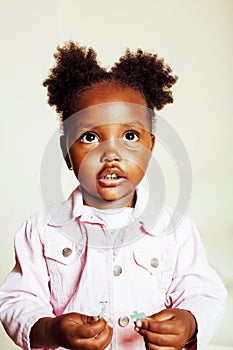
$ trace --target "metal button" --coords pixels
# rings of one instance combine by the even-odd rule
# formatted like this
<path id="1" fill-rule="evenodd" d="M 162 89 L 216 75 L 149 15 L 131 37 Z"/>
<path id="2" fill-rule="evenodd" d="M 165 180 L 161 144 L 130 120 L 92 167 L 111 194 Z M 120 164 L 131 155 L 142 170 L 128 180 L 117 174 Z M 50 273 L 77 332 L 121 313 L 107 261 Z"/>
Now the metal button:
<path id="1" fill-rule="evenodd" d="M 151 265 L 153 268 L 157 268 L 159 266 L 159 262 L 158 258 L 152 258 L 151 261 Z"/>
<path id="2" fill-rule="evenodd" d="M 127 316 L 121 316 L 118 321 L 118 324 L 122 327 L 126 327 L 129 323 L 130 320 L 129 319 Z"/>
<path id="3" fill-rule="evenodd" d="M 62 255 L 65 257 L 69 257 L 72 253 L 72 249 L 71 249 L 67 247 L 68 248 L 64 248 L 62 251 Z"/>
<path id="4" fill-rule="evenodd" d="M 113 269 L 114 273 L 114 276 L 118 276 L 122 273 L 122 269 L 120 265 L 116 265 L 116 267 L 115 265 Z"/>

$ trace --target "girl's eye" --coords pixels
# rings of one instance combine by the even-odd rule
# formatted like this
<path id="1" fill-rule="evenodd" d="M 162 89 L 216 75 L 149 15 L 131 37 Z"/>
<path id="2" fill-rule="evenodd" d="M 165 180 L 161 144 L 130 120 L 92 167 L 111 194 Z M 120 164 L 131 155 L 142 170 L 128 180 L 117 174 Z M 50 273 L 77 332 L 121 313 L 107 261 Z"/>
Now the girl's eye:
<path id="1" fill-rule="evenodd" d="M 136 142 L 139 138 L 138 133 L 134 131 L 130 130 L 132 131 L 127 131 L 123 136 L 122 141 L 127 142 Z"/>
<path id="2" fill-rule="evenodd" d="M 86 143 L 98 143 L 99 141 L 99 140 L 96 134 L 89 132 L 88 132 L 81 137 L 81 142 Z"/>

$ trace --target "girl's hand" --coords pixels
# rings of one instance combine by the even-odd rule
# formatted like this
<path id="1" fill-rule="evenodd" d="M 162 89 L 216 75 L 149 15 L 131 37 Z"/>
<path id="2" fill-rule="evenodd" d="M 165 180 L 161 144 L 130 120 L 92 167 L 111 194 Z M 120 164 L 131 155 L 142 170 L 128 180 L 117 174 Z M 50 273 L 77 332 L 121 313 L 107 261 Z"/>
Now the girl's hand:
<path id="1" fill-rule="evenodd" d="M 109 323 L 103 318 L 99 319 L 96 317 L 92 317 L 76 313 L 70 313 L 51 318 L 44 318 L 38 321 L 33 327 L 31 333 L 31 347 L 53 347 L 55 348 L 60 346 L 72 350 L 102 350 L 106 348 L 111 341 L 112 337 L 113 329 L 110 323 Z"/>
<path id="2" fill-rule="evenodd" d="M 112 337 L 112 327 L 108 324 L 104 318 L 97 320 L 93 317 L 75 313 L 69 313 L 71 314 L 62 315 L 55 318 L 52 325 L 55 340 L 58 345 L 69 349 L 76 350 L 80 350 L 105 349 L 110 342 Z"/>
<path id="3" fill-rule="evenodd" d="M 175 309 L 167 309 L 160 312 L 144 319 L 136 321 L 135 330 L 144 337 L 145 345 L 147 350 L 181 350 L 185 345 L 189 341 L 195 336 L 196 330 L 196 321 L 193 315 L 189 311 L 173 308 Z"/>

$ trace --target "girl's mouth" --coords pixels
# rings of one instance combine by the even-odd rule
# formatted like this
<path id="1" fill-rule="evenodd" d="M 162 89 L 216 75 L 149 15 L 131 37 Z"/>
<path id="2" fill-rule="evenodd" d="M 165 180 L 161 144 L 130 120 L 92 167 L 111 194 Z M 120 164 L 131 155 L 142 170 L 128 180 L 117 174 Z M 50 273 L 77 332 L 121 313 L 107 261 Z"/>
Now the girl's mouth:
<path id="1" fill-rule="evenodd" d="M 111 180 L 115 180 L 121 177 L 119 176 L 118 176 L 115 174 L 108 174 L 105 176 L 101 178 L 104 179 Z"/>
<path id="2" fill-rule="evenodd" d="M 113 168 L 107 168 L 103 169 L 97 177 L 97 181 L 100 182 L 98 183 L 104 187 L 113 187 L 117 186 L 123 182 L 126 178 L 123 174 L 121 170 L 115 167 Z"/>

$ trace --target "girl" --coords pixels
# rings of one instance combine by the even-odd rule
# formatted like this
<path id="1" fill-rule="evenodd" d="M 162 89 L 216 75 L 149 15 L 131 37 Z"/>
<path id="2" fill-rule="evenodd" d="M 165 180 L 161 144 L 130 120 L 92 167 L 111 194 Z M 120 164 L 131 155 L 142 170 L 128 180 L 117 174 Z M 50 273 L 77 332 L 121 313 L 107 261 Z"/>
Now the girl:
<path id="1" fill-rule="evenodd" d="M 59 47 L 55 56 L 56 62 L 44 84 L 48 89 L 49 104 L 55 106 L 60 116 L 61 132 L 61 146 L 67 166 L 74 172 L 80 185 L 65 202 L 48 208 L 43 212 L 29 218 L 20 229 L 15 238 L 16 264 L 1 287 L 0 300 L 0 313 L 2 322 L 10 337 L 23 349 L 50 349 L 54 348 L 78 350 L 107 349 L 159 350 L 202 349 L 213 336 L 222 317 L 226 298 L 225 288 L 216 274 L 208 264 L 198 232 L 193 223 L 187 218 L 168 235 L 166 231 L 173 211 L 152 201 L 139 184 L 146 171 L 155 143 L 154 127 L 155 117 L 154 109 L 160 110 L 167 104 L 173 102 L 171 88 L 177 79 L 167 65 L 156 55 L 139 50 L 135 53 L 128 51 L 109 72 L 99 66 L 94 49 L 82 47 L 69 41 L 63 47 Z"/>

